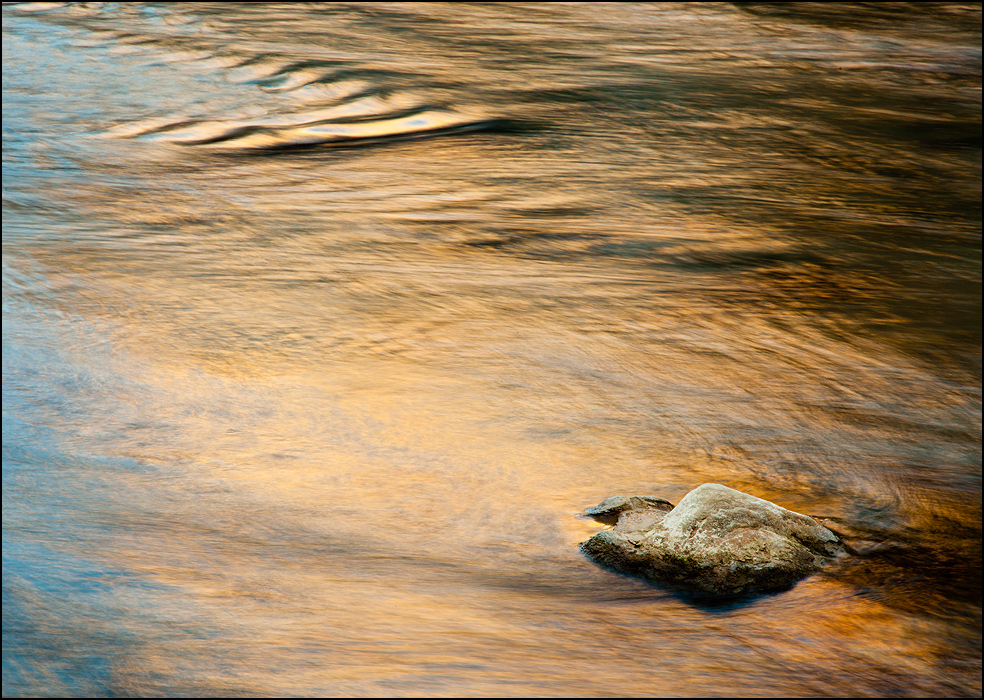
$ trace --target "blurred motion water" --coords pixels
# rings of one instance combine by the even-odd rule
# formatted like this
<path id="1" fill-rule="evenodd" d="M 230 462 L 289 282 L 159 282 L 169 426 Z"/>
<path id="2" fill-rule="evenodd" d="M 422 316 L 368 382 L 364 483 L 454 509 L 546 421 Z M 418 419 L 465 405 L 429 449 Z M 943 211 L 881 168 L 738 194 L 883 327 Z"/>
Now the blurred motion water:
<path id="1" fill-rule="evenodd" d="M 3 696 L 787 696 L 981 696 L 981 4 L 923 3 L 467 3 L 24 3 L 3 6 Z M 602 526 L 574 516 L 612 494 L 651 494 L 675 501 L 703 482 L 718 482 L 824 519 L 858 554 L 782 593 L 713 606 L 595 567 L 576 546 Z"/>

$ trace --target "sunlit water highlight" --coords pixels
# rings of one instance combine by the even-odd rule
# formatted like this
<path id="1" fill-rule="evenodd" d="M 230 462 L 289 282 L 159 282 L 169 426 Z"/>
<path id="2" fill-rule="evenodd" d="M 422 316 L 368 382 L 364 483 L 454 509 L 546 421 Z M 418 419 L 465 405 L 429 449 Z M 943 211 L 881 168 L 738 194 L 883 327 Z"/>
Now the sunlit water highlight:
<path id="1" fill-rule="evenodd" d="M 443 695 L 576 696 L 979 696 L 981 692 L 980 6 L 951 4 L 422 4 L 34 3 L 4 6 L 3 297 L 3 691 L 5 696 Z M 702 482 L 720 482 L 818 517 L 844 536 L 858 555 L 784 593 L 711 606 L 593 566 L 576 547 L 601 526 L 574 515 L 612 494 L 652 494 L 675 501 Z"/>

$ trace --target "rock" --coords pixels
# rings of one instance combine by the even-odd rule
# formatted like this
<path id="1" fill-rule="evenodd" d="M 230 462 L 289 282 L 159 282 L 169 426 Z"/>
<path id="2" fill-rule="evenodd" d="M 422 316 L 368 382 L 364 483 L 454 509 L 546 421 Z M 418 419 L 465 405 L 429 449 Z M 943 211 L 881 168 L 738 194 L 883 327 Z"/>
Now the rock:
<path id="1" fill-rule="evenodd" d="M 599 563 L 615 570 L 693 592 L 727 596 L 753 592 L 771 592 L 787 589 L 800 579 L 820 569 L 846 552 L 843 545 L 835 535 L 812 518 L 783 508 L 763 499 L 710 482 L 690 491 L 675 508 L 665 501 L 645 496 L 610 498 L 583 513 L 609 524 L 617 517 L 615 528 L 601 532 L 580 545 L 583 552 Z"/>
<path id="2" fill-rule="evenodd" d="M 630 510 L 654 509 L 667 512 L 673 509 L 673 505 L 668 501 L 654 497 L 642 496 L 625 497 L 621 496 L 611 496 L 598 505 L 583 511 L 585 515 L 604 523 L 614 525 L 618 520 L 621 513 Z"/>

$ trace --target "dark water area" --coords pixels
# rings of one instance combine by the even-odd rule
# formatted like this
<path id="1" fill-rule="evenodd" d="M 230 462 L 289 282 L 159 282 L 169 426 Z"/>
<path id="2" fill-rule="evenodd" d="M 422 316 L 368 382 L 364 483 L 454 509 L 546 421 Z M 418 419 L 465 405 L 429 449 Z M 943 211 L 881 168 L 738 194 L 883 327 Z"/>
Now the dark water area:
<path id="1" fill-rule="evenodd" d="M 944 3 L 311 3 L 5 3 L 3 17 L 3 696 L 981 696 L 981 5 Z M 593 565 L 577 546 L 604 526 L 576 515 L 614 493 L 678 499 L 703 482 L 721 483 L 816 517 L 843 536 L 854 555 L 781 593 L 711 605 Z"/>

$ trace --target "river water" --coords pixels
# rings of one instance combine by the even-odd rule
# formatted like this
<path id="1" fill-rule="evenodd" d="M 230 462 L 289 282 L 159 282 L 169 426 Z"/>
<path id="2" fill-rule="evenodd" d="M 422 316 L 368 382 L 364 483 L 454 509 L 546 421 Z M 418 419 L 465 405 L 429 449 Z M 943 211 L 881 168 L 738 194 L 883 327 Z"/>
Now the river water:
<path id="1" fill-rule="evenodd" d="M 3 10 L 3 683 L 4 696 L 981 696 L 981 13 L 980 4 L 281 3 L 7 3 Z M 593 565 L 576 546 L 603 526 L 575 516 L 614 493 L 678 499 L 703 482 L 723 483 L 819 518 L 846 538 L 856 555 L 780 594 L 719 603 L 696 601 Z"/>

